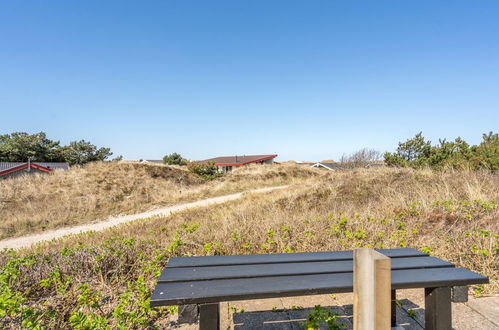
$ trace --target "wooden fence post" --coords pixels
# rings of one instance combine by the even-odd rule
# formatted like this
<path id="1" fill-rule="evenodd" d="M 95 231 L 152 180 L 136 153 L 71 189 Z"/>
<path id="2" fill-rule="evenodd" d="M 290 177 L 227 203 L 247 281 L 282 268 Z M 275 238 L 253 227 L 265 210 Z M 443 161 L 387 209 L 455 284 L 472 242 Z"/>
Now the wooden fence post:
<path id="1" fill-rule="evenodd" d="M 391 262 L 390 258 L 372 249 L 366 248 L 354 249 L 354 319 L 353 324 L 355 330 L 384 330 L 391 329 Z"/>

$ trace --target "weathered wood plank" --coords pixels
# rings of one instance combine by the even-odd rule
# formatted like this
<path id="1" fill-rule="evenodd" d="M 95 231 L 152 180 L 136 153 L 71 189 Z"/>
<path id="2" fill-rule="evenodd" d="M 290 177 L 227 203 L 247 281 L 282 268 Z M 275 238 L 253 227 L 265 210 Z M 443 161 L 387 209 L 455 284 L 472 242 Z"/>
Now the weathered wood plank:
<path id="1" fill-rule="evenodd" d="M 256 264 L 305 262 L 320 261 L 353 260 L 353 251 L 324 252 L 300 253 L 265 254 L 245 255 L 217 256 L 187 257 L 179 257 L 171 258 L 168 263 L 168 267 L 190 267 L 213 266 L 233 265 Z M 425 256 L 429 255 L 412 248 L 401 248 L 399 249 L 379 249 L 377 251 L 391 258 Z"/>
<path id="2" fill-rule="evenodd" d="M 260 277 L 314 274 L 348 272 L 352 272 L 353 268 L 353 260 L 341 260 L 339 261 L 326 261 L 287 263 L 225 266 L 185 267 L 173 268 L 167 267 L 162 272 L 157 282 L 171 282 L 220 279 Z M 392 269 L 414 269 L 423 268 L 454 267 L 452 263 L 433 257 L 424 257 L 392 258 Z"/>
<path id="3" fill-rule="evenodd" d="M 234 279 L 164 283 L 158 283 L 151 298 L 151 306 L 157 306 L 179 304 L 206 303 L 225 301 L 266 298 L 347 292 L 352 292 L 353 286 L 353 278 L 352 273 L 323 274 L 291 276 L 262 277 L 258 278 Z M 391 271 L 392 289 L 422 288 L 435 287 L 448 287 L 473 284 L 480 284 L 489 283 L 488 278 L 463 268 L 431 268 L 425 269 L 395 270 Z"/>

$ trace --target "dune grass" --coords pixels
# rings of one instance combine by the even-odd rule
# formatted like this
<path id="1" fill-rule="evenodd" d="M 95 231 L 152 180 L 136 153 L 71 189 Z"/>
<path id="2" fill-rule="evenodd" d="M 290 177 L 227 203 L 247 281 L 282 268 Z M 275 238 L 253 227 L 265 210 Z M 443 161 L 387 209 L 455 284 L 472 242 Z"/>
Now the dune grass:
<path id="1" fill-rule="evenodd" d="M 491 277 L 491 284 L 471 288 L 473 294 L 480 295 L 499 293 L 499 220 L 499 175 L 485 172 L 436 172 L 424 170 L 392 169 L 372 169 L 332 173 L 322 172 L 287 189 L 258 195 L 248 195 L 241 199 L 220 205 L 188 210 L 166 217 L 144 219 L 97 233 L 88 233 L 39 245 L 19 252 L 7 251 L 0 253 L 0 298 L 11 295 L 10 305 L 0 305 L 0 327 L 19 327 L 24 320 L 25 328 L 37 323 L 50 328 L 72 327 L 126 328 L 166 327 L 167 314 L 174 311 L 174 307 L 151 309 L 148 302 L 156 278 L 170 256 L 211 255 L 346 250 L 364 246 L 379 248 L 413 247 Z"/>
<path id="2" fill-rule="evenodd" d="M 315 173 L 312 169 L 295 166 L 252 166 L 232 172 L 224 177 L 211 181 L 204 180 L 181 167 L 151 164 L 116 162 L 100 162 L 81 167 L 76 167 L 66 172 L 57 172 L 51 175 L 27 176 L 0 182 L 0 239 L 34 233 L 40 231 L 96 221 L 117 214 L 130 214 L 146 210 L 156 206 L 164 206 L 232 193 L 254 188 L 291 183 L 295 180 L 307 178 Z"/>

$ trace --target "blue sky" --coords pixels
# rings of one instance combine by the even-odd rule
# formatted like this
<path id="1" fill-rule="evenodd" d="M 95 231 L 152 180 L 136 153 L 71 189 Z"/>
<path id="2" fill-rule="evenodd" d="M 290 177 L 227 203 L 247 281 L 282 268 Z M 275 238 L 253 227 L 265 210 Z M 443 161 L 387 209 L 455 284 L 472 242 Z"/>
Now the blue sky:
<path id="1" fill-rule="evenodd" d="M 277 153 L 280 160 L 306 160 L 337 159 L 343 154 L 365 147 L 391 152 L 402 141 L 421 131 L 430 139 L 462 137 L 472 143 L 479 143 L 482 133 L 499 129 L 499 1 L 234 1 L 89 1 L 0 1 L 0 133 L 45 131 L 50 138 L 66 143 L 84 138 L 98 145 L 111 147 L 113 152 L 128 159 L 155 159 L 172 152 L 179 152 L 189 159 L 201 159 L 219 155 Z"/>

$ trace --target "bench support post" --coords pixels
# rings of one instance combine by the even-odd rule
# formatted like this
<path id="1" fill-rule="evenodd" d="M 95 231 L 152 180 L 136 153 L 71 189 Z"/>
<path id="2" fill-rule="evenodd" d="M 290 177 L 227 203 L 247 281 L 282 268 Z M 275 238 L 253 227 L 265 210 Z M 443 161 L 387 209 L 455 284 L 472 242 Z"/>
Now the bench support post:
<path id="1" fill-rule="evenodd" d="M 451 287 L 441 287 L 439 288 L 425 288 L 425 329 L 430 330 L 451 330 L 452 324 L 451 295 Z"/>
<path id="2" fill-rule="evenodd" d="M 213 303 L 209 304 L 199 304 L 199 330 L 220 330 L 220 326 L 219 303 Z"/>

